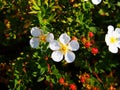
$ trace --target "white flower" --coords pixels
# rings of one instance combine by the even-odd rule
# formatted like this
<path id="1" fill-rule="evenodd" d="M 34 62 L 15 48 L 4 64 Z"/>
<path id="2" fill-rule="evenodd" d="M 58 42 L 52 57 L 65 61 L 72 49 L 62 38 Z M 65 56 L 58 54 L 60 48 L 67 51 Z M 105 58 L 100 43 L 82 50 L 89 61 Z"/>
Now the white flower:
<path id="1" fill-rule="evenodd" d="M 54 35 L 52 33 L 44 34 L 43 31 L 44 30 L 42 30 L 37 27 L 33 27 L 30 32 L 33 37 L 30 39 L 30 46 L 33 48 L 38 48 L 39 46 L 39 42 L 42 41 L 47 42 L 45 41 L 50 42 L 53 40 L 54 40 Z"/>
<path id="2" fill-rule="evenodd" d="M 107 45 L 108 46 L 109 46 L 108 50 L 113 53 L 117 53 L 118 52 L 118 48 L 120 48 L 120 28 L 116 28 L 114 31 L 114 27 L 111 25 L 108 26 L 108 31 L 105 37 L 105 41 Z"/>
<path id="3" fill-rule="evenodd" d="M 62 35 L 60 36 L 58 41 L 56 40 L 52 40 L 54 41 L 50 42 L 50 46 L 49 46 L 52 51 L 53 49 L 53 52 L 51 56 L 51 57 L 54 61 L 59 62 L 64 58 L 62 57 L 66 57 L 64 59 L 67 61 L 65 62 L 72 63 L 75 59 L 75 54 L 71 51 L 77 51 L 79 48 L 79 43 L 77 41 L 73 40 L 71 40 L 69 36 L 65 33 L 64 34 L 60 34 Z"/>
<path id="4" fill-rule="evenodd" d="M 92 3 L 95 5 L 97 5 L 101 3 L 103 1 L 101 0 L 92 0 Z"/>

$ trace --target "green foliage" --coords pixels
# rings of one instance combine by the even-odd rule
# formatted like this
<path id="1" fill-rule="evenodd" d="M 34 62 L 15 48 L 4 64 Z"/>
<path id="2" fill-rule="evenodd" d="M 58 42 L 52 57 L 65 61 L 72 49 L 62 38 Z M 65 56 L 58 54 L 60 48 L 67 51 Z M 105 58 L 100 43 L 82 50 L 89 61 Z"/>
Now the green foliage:
<path id="1" fill-rule="evenodd" d="M 99 5 L 95 5 L 89 0 L 88 1 L 82 0 L 0 0 L 0 42 L 0 78 L 1 82 L 6 84 L 10 90 L 27 90 L 29 89 L 34 90 L 38 89 L 43 90 L 70 90 L 70 84 L 75 84 L 78 90 L 94 90 L 94 88 L 98 88 L 98 90 L 107 90 L 111 87 L 118 89 L 120 88 L 119 74 L 120 72 L 119 68 L 120 64 L 120 50 L 117 54 L 113 54 L 108 51 L 108 48 L 105 42 L 105 35 L 107 32 L 107 26 L 112 25 L 116 27 L 120 27 L 120 19 L 119 15 L 120 11 L 120 2 L 112 0 L 103 0 Z M 29 41 L 31 37 L 30 33 L 30 29 L 35 26 L 36 26 L 43 30 L 45 34 L 49 32 L 54 34 L 55 38 L 59 38 L 60 35 L 65 32 L 73 39 L 76 38 L 80 45 L 80 49 L 75 52 L 76 57 L 74 62 L 69 64 L 63 60 L 58 63 L 53 61 L 51 57 L 52 52 L 49 48 L 49 43 L 40 42 L 40 47 L 36 49 L 30 48 Z M 93 48 L 97 48 L 98 52 L 94 54 L 92 51 Z M 86 46 L 86 42 L 93 43 L 88 47 Z M 64 82 L 61 84 L 59 80 L 64 77 Z M 89 37 L 89 32 L 93 32 L 93 37 Z M 6 78 L 5 75 L 7 75 L 8 83 L 5 83 L 4 80 Z M 90 77 L 86 78 L 83 76 L 87 73 Z M 5 74 L 1 74 L 3 71 Z"/>

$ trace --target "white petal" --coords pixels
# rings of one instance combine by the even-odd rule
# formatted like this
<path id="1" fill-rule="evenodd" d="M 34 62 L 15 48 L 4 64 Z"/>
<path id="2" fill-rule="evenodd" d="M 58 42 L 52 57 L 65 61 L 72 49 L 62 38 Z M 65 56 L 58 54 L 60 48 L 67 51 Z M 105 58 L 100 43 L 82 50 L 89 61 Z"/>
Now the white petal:
<path id="1" fill-rule="evenodd" d="M 102 0 L 92 0 L 92 3 L 96 5 L 100 4 Z"/>
<path id="2" fill-rule="evenodd" d="M 118 38 L 119 36 L 120 38 L 120 28 L 116 28 L 115 31 L 115 32 Z"/>
<path id="3" fill-rule="evenodd" d="M 108 28 L 108 34 L 112 34 L 113 30 L 114 32 L 114 27 L 111 25 L 109 25 Z"/>
<path id="4" fill-rule="evenodd" d="M 109 47 L 109 51 L 113 53 L 117 53 L 118 52 L 118 48 L 113 45 L 110 45 Z"/>
<path id="5" fill-rule="evenodd" d="M 65 58 L 66 62 L 71 63 L 75 60 L 75 54 L 73 52 L 69 51 L 65 54 Z"/>
<path id="6" fill-rule="evenodd" d="M 52 59 L 56 62 L 60 62 L 63 58 L 63 56 L 62 52 L 58 51 L 54 51 L 51 56 Z"/>
<path id="7" fill-rule="evenodd" d="M 69 49 L 72 51 L 77 51 L 79 48 L 79 44 L 76 40 L 72 40 L 69 44 Z"/>
<path id="8" fill-rule="evenodd" d="M 108 28 L 108 30 L 112 30 L 113 32 L 114 28 L 112 25 L 109 25 Z"/>
<path id="9" fill-rule="evenodd" d="M 39 39 L 37 38 L 31 38 L 30 41 L 30 46 L 33 48 L 38 48 L 39 46 Z"/>
<path id="10" fill-rule="evenodd" d="M 53 33 L 49 33 L 46 38 L 47 43 L 48 42 L 52 42 L 54 40 L 54 36 Z"/>
<path id="11" fill-rule="evenodd" d="M 33 27 L 30 32 L 32 36 L 37 37 L 41 34 L 41 30 L 37 27 Z"/>
<path id="12" fill-rule="evenodd" d="M 60 45 L 58 41 L 56 40 L 52 40 L 54 41 L 50 42 L 49 46 L 51 50 L 59 50 L 60 49 Z"/>
<path id="13" fill-rule="evenodd" d="M 59 38 L 60 42 L 64 44 L 68 44 L 70 40 L 70 37 L 65 33 L 63 34 L 61 34 Z"/>
<path id="14" fill-rule="evenodd" d="M 109 35 L 107 33 L 105 36 L 105 41 L 107 45 L 107 47 L 110 43 L 109 39 L 111 39 L 107 36 Z"/>
<path id="15" fill-rule="evenodd" d="M 117 46 L 119 49 L 120 47 L 120 41 L 118 41 Z"/>
<path id="16" fill-rule="evenodd" d="M 115 31 L 120 34 L 120 28 L 116 28 Z"/>

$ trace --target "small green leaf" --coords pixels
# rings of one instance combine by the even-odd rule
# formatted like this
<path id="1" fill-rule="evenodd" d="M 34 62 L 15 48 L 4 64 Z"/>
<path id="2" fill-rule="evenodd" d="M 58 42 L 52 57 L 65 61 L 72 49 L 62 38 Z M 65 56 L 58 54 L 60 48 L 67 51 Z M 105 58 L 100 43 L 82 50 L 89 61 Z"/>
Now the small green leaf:
<path id="1" fill-rule="evenodd" d="M 37 80 L 37 82 L 39 82 L 43 81 L 45 77 L 43 77 L 39 76 Z"/>
<path id="2" fill-rule="evenodd" d="M 41 65 L 39 63 L 37 68 L 40 69 L 41 69 Z"/>
<path id="3" fill-rule="evenodd" d="M 100 72 L 102 73 L 106 72 L 102 69 L 100 69 Z"/>
<path id="4" fill-rule="evenodd" d="M 45 72 L 45 68 L 41 68 L 40 70 L 40 74 L 43 75 Z"/>
<path id="5" fill-rule="evenodd" d="M 56 83 L 54 79 L 51 79 L 52 83 Z"/>
<path id="6" fill-rule="evenodd" d="M 36 5 L 34 5 L 31 7 L 35 10 L 39 11 L 41 9 Z"/>
<path id="7" fill-rule="evenodd" d="M 64 20 L 60 21 L 63 23 L 68 23 Z"/>
<path id="8" fill-rule="evenodd" d="M 41 0 L 37 0 L 38 7 L 39 6 L 41 6 Z"/>
<path id="9" fill-rule="evenodd" d="M 33 75 L 35 78 L 37 76 L 37 72 L 33 72 L 32 76 Z"/>
<path id="10" fill-rule="evenodd" d="M 71 18 L 67 18 L 68 21 L 71 22 L 74 20 Z"/>
<path id="11" fill-rule="evenodd" d="M 89 30 L 93 32 L 96 33 L 96 29 L 97 28 L 93 27 L 88 28 L 91 29 Z"/>
<path id="12" fill-rule="evenodd" d="M 50 76 L 46 76 L 46 80 L 49 81 L 50 81 L 51 77 L 50 79 Z"/>

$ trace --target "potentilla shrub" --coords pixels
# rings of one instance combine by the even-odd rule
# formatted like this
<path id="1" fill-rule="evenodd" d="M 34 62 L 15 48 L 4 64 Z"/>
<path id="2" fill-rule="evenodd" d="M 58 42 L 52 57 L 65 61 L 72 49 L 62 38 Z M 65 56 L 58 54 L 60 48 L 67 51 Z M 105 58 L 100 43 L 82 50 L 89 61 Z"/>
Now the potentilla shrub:
<path id="1" fill-rule="evenodd" d="M 26 13 L 29 17 L 29 14 L 33 20 L 31 20 L 31 23 L 26 32 L 29 33 L 29 41 L 28 39 L 29 46 L 26 47 L 24 51 L 20 52 L 20 54 L 14 60 L 9 63 L 12 68 L 10 68 L 8 75 L 10 75 L 10 81 L 9 88 L 14 89 L 20 89 L 22 90 L 27 89 L 31 89 L 35 90 L 36 88 L 42 90 L 101 90 L 106 90 L 111 89 L 111 87 L 115 89 L 119 88 L 120 84 L 119 79 L 119 70 L 118 70 L 120 62 L 119 63 L 120 55 L 119 57 L 120 39 L 120 19 L 119 14 L 120 10 L 118 9 L 120 6 L 120 2 L 112 0 L 111 1 L 105 0 L 30 0 L 29 2 L 30 8 L 29 6 L 30 11 Z"/>

